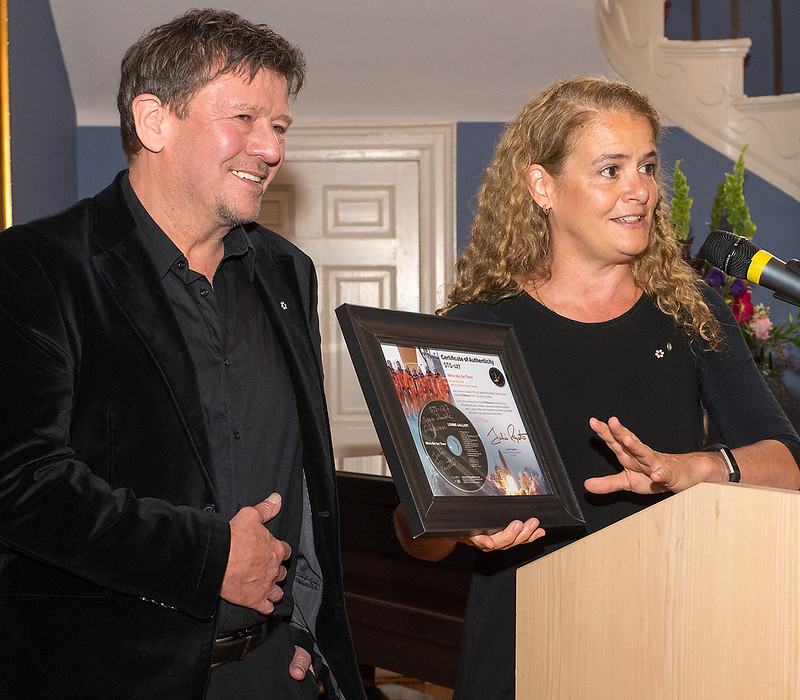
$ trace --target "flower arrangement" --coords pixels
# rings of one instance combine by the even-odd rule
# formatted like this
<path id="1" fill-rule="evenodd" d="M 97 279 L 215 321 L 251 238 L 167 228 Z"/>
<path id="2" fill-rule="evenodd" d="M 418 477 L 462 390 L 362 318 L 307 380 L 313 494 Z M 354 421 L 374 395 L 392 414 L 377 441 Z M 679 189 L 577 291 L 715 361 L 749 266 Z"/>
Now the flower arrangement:
<path id="1" fill-rule="evenodd" d="M 673 196 L 671 206 L 670 219 L 676 238 L 682 242 L 684 255 L 697 270 L 707 284 L 717 290 L 729 304 L 745 340 L 766 382 L 780 402 L 786 402 L 791 395 L 783 380 L 783 373 L 788 370 L 796 371 L 799 366 L 789 347 L 800 348 L 800 319 L 790 314 L 786 323 L 775 326 L 770 318 L 769 304 L 753 303 L 748 282 L 729 276 L 706 261 L 693 258 L 691 254 L 690 218 L 693 199 L 689 196 L 689 189 L 685 175 L 680 170 L 681 160 L 677 160 L 673 175 Z M 757 226 L 750 220 L 750 213 L 744 197 L 744 146 L 731 173 L 727 173 L 723 182 L 719 183 L 711 209 L 710 231 L 724 228 L 749 239 L 753 238 Z"/>

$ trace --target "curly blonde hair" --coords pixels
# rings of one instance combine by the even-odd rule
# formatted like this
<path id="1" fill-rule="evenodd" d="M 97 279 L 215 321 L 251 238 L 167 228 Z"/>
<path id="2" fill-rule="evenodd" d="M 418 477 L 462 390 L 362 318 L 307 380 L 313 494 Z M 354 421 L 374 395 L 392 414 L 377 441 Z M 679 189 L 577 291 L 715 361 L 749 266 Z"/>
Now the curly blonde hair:
<path id="1" fill-rule="evenodd" d="M 651 123 L 655 142 L 661 137 L 660 117 L 647 98 L 626 84 L 601 78 L 579 78 L 554 84 L 531 99 L 503 133 L 491 162 L 484 174 L 478 197 L 478 210 L 472 226 L 470 243 L 458 262 L 459 277 L 440 313 L 445 313 L 457 305 L 479 301 L 493 303 L 520 293 L 525 283 L 546 281 L 550 275 L 550 233 L 547 215 L 534 201 L 527 187 L 526 174 L 531 164 L 539 164 L 556 179 L 562 175 L 567 157 L 574 147 L 578 130 L 606 112 L 622 112 L 644 117 Z M 697 274 L 682 258 L 679 245 L 672 232 L 663 184 L 657 176 L 657 201 L 647 247 L 630 262 L 635 283 L 692 339 L 703 338 L 713 350 L 721 343 L 721 327 L 700 294 Z"/>

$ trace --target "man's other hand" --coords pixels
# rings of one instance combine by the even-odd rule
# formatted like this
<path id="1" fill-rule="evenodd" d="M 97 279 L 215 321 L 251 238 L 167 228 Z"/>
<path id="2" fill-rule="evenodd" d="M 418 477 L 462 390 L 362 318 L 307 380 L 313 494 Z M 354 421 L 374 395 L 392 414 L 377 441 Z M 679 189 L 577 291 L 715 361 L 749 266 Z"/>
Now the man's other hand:
<path id="1" fill-rule="evenodd" d="M 286 542 L 276 539 L 264 525 L 279 513 L 281 506 L 281 496 L 275 492 L 256 506 L 242 508 L 230 521 L 231 541 L 228 563 L 219 596 L 230 603 L 250 608 L 267 615 L 273 612 L 274 606 L 283 598 L 283 590 L 279 585 L 286 577 L 286 569 L 283 564 L 291 554 L 291 548 Z"/>

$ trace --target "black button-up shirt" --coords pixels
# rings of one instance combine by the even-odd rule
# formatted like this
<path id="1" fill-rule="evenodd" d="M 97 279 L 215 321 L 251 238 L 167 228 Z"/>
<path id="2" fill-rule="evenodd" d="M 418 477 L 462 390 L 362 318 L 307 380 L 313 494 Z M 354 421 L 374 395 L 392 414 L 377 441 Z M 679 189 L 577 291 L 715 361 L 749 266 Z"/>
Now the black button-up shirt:
<path id="1" fill-rule="evenodd" d="M 289 543 L 293 552 L 297 552 L 302 515 L 302 450 L 296 400 L 287 365 L 254 283 L 256 253 L 242 227 L 235 227 L 225 236 L 223 257 L 210 284 L 205 276 L 191 270 L 186 258 L 147 213 L 125 177 L 122 188 L 137 223 L 137 229 L 157 269 L 191 353 L 209 440 L 211 465 L 219 500 L 215 508 L 229 520 L 241 507 L 256 504 L 275 491 L 283 497 L 281 513 L 266 525 L 274 536 Z M 221 601 L 218 630 L 223 633 L 247 627 L 265 620 L 258 612 Z M 290 590 L 293 566 L 284 584 L 285 594 L 270 619 L 291 615 L 293 603 Z"/>

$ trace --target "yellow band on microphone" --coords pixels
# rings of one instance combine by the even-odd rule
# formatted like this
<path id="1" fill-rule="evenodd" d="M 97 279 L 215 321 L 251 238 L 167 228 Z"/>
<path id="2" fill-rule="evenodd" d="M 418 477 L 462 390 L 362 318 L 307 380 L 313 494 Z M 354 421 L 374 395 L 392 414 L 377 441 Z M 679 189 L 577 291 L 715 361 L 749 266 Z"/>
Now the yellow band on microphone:
<path id="1" fill-rule="evenodd" d="M 763 250 L 758 250 L 752 257 L 747 273 L 747 280 L 755 284 L 759 284 L 761 275 L 768 262 L 775 257 Z"/>

